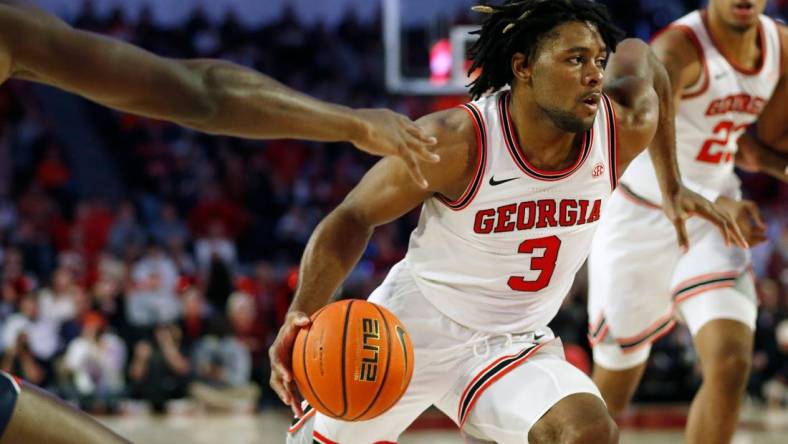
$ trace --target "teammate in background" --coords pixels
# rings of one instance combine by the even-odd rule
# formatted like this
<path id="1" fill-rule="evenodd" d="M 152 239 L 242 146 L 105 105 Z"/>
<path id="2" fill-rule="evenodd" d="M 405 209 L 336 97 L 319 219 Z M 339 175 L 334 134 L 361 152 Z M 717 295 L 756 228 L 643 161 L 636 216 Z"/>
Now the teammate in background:
<path id="1" fill-rule="evenodd" d="M 756 297 L 748 250 L 736 245 L 727 245 L 711 224 L 697 219 L 689 222 L 689 250 L 681 251 L 672 240 L 670 221 L 658 211 L 661 200 L 658 181 L 647 152 L 634 160 L 608 207 L 592 247 L 590 258 L 589 336 L 594 348 L 594 379 L 614 416 L 623 410 L 629 402 L 644 371 L 652 342 L 673 328 L 676 318 L 684 320 L 693 336 L 704 380 L 691 406 L 686 433 L 688 443 L 728 443 L 732 439 L 750 368 L 756 312 Z M 710 0 L 708 10 L 694 11 L 673 23 L 653 40 L 652 49 L 667 68 L 674 94 L 678 160 L 683 181 L 723 209 L 739 223 L 751 246 L 765 239 L 765 228 L 755 203 L 741 198 L 740 184 L 733 170 L 735 163 L 750 170 L 768 173 L 785 181 L 788 162 L 788 36 L 785 27 L 762 15 L 766 0 Z M 746 132 L 757 119 L 757 130 Z"/>
<path id="2" fill-rule="evenodd" d="M 471 439 L 500 443 L 617 443 L 617 430 L 593 381 L 565 360 L 560 342 L 548 327 L 588 252 L 601 210 L 628 163 L 648 145 L 666 198 L 663 206 L 681 234 L 686 216 L 695 212 L 721 227 L 724 236 L 745 245 L 731 217 L 718 213 L 711 203 L 681 184 L 675 162 L 671 91 L 668 75 L 644 42 L 632 39 L 617 43 L 621 32 L 613 26 L 604 6 L 590 0 L 510 0 L 499 6 L 481 6 L 474 9 L 489 14 L 471 51 L 474 69 L 483 69 L 469 92 L 476 100 L 461 107 L 428 115 L 418 121 L 427 133 L 437 135 L 440 163 L 423 167 L 430 186 L 426 191 L 413 185 L 401 163 L 383 159 L 315 230 L 305 250 L 295 299 L 271 350 L 272 387 L 300 418 L 289 431 L 288 443 L 395 443 L 403 430 L 431 404 L 443 410 Z M 415 368 L 410 386 L 397 404 L 382 416 L 363 422 L 337 421 L 298 404 L 290 364 L 294 336 L 309 322 L 308 317 L 322 307 L 359 260 L 375 227 L 400 217 L 421 204 L 423 209 L 406 255 L 368 299 L 391 310 L 409 330 L 415 351 Z"/>
<path id="3" fill-rule="evenodd" d="M 244 67 L 220 60 L 178 60 L 161 57 L 122 41 L 75 29 L 26 0 L 0 0 L 0 83 L 10 77 L 45 83 L 79 95 L 108 107 L 148 117 L 170 121 L 202 132 L 255 139 L 296 138 L 320 141 L 349 141 L 362 150 L 375 155 L 394 155 L 404 160 L 412 177 L 422 186 L 427 187 L 417 159 L 435 163 L 438 157 L 427 149 L 436 142 L 406 117 L 385 109 L 353 109 L 320 101 L 290 89 L 270 77 Z"/>

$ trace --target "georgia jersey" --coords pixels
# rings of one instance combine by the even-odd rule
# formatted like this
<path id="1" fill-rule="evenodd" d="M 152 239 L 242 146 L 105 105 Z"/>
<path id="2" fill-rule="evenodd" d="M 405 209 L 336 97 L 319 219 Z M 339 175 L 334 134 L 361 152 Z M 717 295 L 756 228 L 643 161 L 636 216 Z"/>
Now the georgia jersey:
<path id="1" fill-rule="evenodd" d="M 611 101 L 604 95 L 592 127 L 581 136 L 579 155 L 570 167 L 559 171 L 544 171 L 530 164 L 520 148 L 510 111 L 510 91 L 502 91 L 464 106 L 475 126 L 479 151 L 475 175 L 461 197 L 453 201 L 437 194 L 423 203 L 419 224 L 412 234 L 406 259 L 417 284 L 427 299 L 446 315 L 461 324 L 478 330 L 496 333 L 529 331 L 546 325 L 555 316 L 579 269 L 587 256 L 602 208 L 617 182 L 615 112 Z"/>
<path id="2" fill-rule="evenodd" d="M 709 30 L 705 11 L 695 11 L 679 19 L 665 29 L 678 29 L 689 37 L 700 56 L 702 65 L 701 75 L 697 82 L 683 92 L 676 119 L 677 157 L 682 178 L 688 187 L 707 196 L 721 194 L 734 197 L 739 193 L 738 182 L 733 170 L 738 138 L 748 126 L 755 122 L 774 91 L 781 75 L 781 48 L 779 31 L 776 22 L 763 14 L 759 19 L 758 34 L 762 53 L 759 65 L 752 69 L 747 69 L 738 65 L 722 51 Z M 644 152 L 631 163 L 622 178 L 622 183 L 635 194 L 655 203 L 662 201 L 655 173 L 648 153 Z"/>

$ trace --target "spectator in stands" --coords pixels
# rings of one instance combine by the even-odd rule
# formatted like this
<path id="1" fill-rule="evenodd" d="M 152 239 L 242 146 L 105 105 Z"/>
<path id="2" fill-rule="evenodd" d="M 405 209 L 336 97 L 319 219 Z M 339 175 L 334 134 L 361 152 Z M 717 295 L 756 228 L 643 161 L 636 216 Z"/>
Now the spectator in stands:
<path id="1" fill-rule="evenodd" d="M 165 412 L 167 401 L 184 397 L 192 368 L 191 363 L 183 349 L 181 329 L 173 325 L 156 327 L 152 338 L 136 342 L 128 371 L 129 392 L 132 397 L 148 401 L 156 412 L 161 413 Z"/>
<path id="2" fill-rule="evenodd" d="M 201 290 L 196 285 L 190 285 L 183 293 L 181 297 L 182 303 L 182 315 L 179 325 L 183 335 L 183 345 L 185 350 L 191 350 L 197 341 L 206 334 L 212 314 L 210 306 L 206 302 Z"/>
<path id="3" fill-rule="evenodd" d="M 130 257 L 129 253 L 142 248 L 146 241 L 145 233 L 139 223 L 134 205 L 130 202 L 124 202 L 119 206 L 108 240 L 110 249 L 117 255 L 121 257 Z"/>
<path id="4" fill-rule="evenodd" d="M 146 255 L 133 266 L 131 273 L 132 284 L 127 298 L 127 318 L 130 325 L 144 329 L 150 329 L 158 325 L 174 323 L 179 314 L 179 302 L 175 293 L 178 277 L 177 270 L 173 262 L 155 241 L 150 241 Z"/>
<path id="5" fill-rule="evenodd" d="M 0 370 L 16 374 L 38 385 L 44 384 L 49 379 L 50 365 L 50 360 L 58 349 L 59 340 L 55 324 L 51 321 L 40 317 L 38 313 L 38 303 L 35 294 L 29 293 L 22 297 L 19 304 L 19 312 L 11 315 L 4 324 L 0 333 L 3 348 L 2 362 L 0 362 Z"/>
<path id="6" fill-rule="evenodd" d="M 124 390 L 126 354 L 125 345 L 119 337 L 107 330 L 106 319 L 100 314 L 96 312 L 87 312 L 82 319 L 82 330 L 80 336 L 71 341 L 64 356 L 64 368 L 67 375 L 68 385 L 76 396 L 80 406 L 84 410 L 95 412 L 116 411 L 118 401 Z"/>
<path id="7" fill-rule="evenodd" d="M 58 328 L 64 322 L 74 318 L 76 313 L 75 299 L 75 295 L 79 290 L 75 281 L 73 271 L 63 266 L 59 266 L 53 274 L 51 285 L 41 290 L 39 294 L 39 310 L 41 317 L 52 321 L 57 324 Z"/>
<path id="8" fill-rule="evenodd" d="M 257 404 L 260 391 L 257 385 L 251 382 L 251 355 L 241 342 L 231 335 L 226 320 L 218 316 L 213 318 L 207 335 L 200 339 L 195 346 L 193 353 L 193 359 L 196 379 L 189 389 L 190 395 L 206 409 L 211 410 L 230 412 L 252 412 Z"/>

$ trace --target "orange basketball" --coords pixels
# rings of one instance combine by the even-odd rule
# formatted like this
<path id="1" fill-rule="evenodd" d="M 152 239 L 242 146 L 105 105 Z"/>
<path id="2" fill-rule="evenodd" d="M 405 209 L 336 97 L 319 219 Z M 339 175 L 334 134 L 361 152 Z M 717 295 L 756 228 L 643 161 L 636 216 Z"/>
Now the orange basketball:
<path id="1" fill-rule="evenodd" d="M 411 341 L 404 327 L 396 317 L 386 309 L 368 301 L 358 300 L 346 300 L 327 305 L 311 317 L 312 324 L 299 332 L 294 344 L 292 359 L 292 367 L 297 385 L 301 394 L 316 410 L 328 416 L 348 421 L 367 420 L 384 413 L 398 401 L 405 391 L 412 376 L 414 359 Z"/>

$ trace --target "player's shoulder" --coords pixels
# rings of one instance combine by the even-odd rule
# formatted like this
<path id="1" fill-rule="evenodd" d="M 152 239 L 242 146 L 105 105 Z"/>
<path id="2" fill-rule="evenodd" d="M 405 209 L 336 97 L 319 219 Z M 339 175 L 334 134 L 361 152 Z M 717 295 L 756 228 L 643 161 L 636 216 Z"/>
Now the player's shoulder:
<path id="1" fill-rule="evenodd" d="M 680 64 L 696 63 L 701 61 L 703 57 L 703 47 L 693 29 L 685 24 L 673 24 L 656 34 L 652 39 L 650 44 L 653 50 L 659 55 L 664 55 L 668 54 Z"/>
<path id="2" fill-rule="evenodd" d="M 428 134 L 435 136 L 438 140 L 438 144 L 437 149 L 442 156 L 441 150 L 447 154 L 476 143 L 476 125 L 473 118 L 464 107 L 456 107 L 428 114 L 417 120 L 417 124 Z"/>
<path id="3" fill-rule="evenodd" d="M 472 122 L 467 113 L 462 106 L 455 107 L 435 112 L 426 115 L 418 119 L 417 122 L 420 126 L 432 129 L 438 132 L 450 134 L 460 132 L 467 132 L 473 128 Z"/>
<path id="4" fill-rule="evenodd" d="M 426 168 L 433 167 L 439 169 L 441 175 L 452 177 L 464 177 L 467 172 L 475 163 L 476 158 L 479 154 L 477 147 L 481 146 L 480 140 L 478 140 L 477 125 L 468 111 L 462 107 L 455 107 L 425 115 L 415 122 L 428 134 L 437 138 L 437 144 L 433 151 L 441 157 L 441 161 L 437 164 L 432 164 Z"/>

